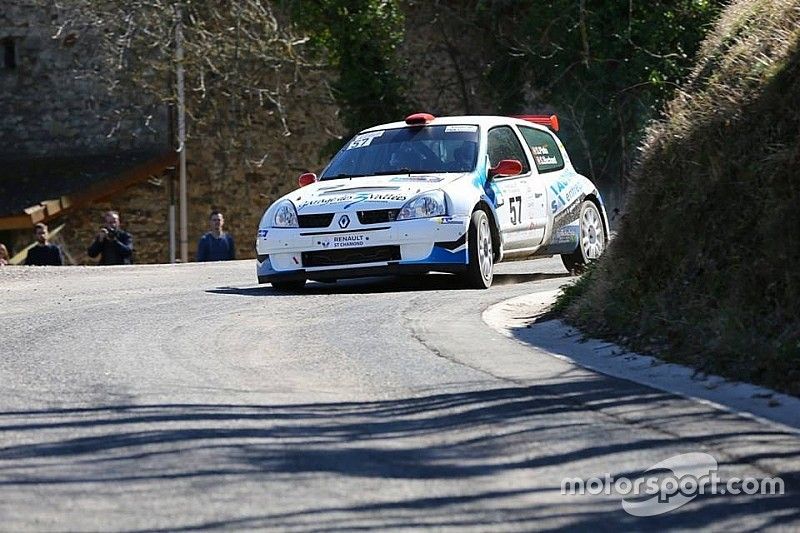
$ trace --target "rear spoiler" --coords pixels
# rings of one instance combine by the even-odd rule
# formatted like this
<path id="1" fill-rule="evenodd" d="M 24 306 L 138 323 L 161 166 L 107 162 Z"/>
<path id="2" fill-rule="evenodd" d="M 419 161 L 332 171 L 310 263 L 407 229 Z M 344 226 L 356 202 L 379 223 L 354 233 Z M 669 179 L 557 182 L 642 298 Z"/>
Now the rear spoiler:
<path id="1" fill-rule="evenodd" d="M 557 115 L 512 115 L 512 118 L 515 118 L 546 126 L 556 132 L 560 131 L 559 130 L 559 123 Z"/>

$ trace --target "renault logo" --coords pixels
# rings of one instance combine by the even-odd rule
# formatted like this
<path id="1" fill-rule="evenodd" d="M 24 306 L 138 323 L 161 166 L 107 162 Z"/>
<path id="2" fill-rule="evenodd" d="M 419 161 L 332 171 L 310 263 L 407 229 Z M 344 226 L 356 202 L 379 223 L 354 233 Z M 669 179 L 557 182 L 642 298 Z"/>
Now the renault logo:
<path id="1" fill-rule="evenodd" d="M 341 216 L 338 222 L 338 224 L 342 229 L 347 228 L 350 222 L 349 216 L 345 214 Z"/>

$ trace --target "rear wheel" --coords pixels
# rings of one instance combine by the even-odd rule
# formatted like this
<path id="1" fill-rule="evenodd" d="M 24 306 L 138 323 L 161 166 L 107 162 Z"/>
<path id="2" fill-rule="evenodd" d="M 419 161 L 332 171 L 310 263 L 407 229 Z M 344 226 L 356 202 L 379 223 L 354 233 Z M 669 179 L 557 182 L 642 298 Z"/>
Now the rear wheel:
<path id="1" fill-rule="evenodd" d="M 289 281 L 275 281 L 271 282 L 272 287 L 277 291 L 286 292 L 299 291 L 305 286 L 306 280 L 291 280 Z"/>
<path id="2" fill-rule="evenodd" d="M 493 277 L 493 251 L 491 229 L 488 217 L 483 210 L 476 210 L 472 215 L 468 232 L 468 255 L 469 261 L 467 270 L 462 276 L 463 283 L 467 288 L 484 289 L 491 287 Z"/>
<path id="3" fill-rule="evenodd" d="M 583 201 L 580 212 L 580 239 L 577 249 L 571 254 L 560 255 L 564 266 L 572 273 L 580 273 L 584 271 L 589 263 L 599 258 L 605 249 L 606 239 L 602 218 L 596 205 L 591 201 Z"/>

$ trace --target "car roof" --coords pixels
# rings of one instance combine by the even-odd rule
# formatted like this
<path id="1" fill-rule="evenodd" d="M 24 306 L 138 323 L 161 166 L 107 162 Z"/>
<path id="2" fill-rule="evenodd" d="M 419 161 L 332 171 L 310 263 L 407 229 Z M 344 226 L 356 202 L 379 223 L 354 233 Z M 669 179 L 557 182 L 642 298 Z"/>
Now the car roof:
<path id="1" fill-rule="evenodd" d="M 499 125 L 515 124 L 519 125 L 532 127 L 543 130 L 550 131 L 546 127 L 532 122 L 508 116 L 480 115 L 466 115 L 462 116 L 450 116 L 436 117 L 430 122 L 426 124 L 431 126 L 444 125 L 476 125 L 486 127 L 491 127 Z M 362 133 L 379 130 L 403 128 L 408 127 L 420 127 L 420 125 L 410 125 L 403 121 L 398 121 L 374 126 L 363 130 L 359 133 Z"/>

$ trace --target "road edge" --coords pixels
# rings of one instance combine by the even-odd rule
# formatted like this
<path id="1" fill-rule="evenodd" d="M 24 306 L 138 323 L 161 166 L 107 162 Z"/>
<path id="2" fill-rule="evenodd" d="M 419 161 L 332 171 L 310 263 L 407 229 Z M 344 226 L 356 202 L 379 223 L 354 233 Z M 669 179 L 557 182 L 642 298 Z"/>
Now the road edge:
<path id="1" fill-rule="evenodd" d="M 719 376 L 699 374 L 692 368 L 663 361 L 655 357 L 632 352 L 613 343 L 584 337 L 580 331 L 559 320 L 549 320 L 538 322 L 537 318 L 547 311 L 555 300 L 558 290 L 513 297 L 488 307 L 481 315 L 483 322 L 499 333 L 524 345 L 531 346 L 550 356 L 599 373 L 626 380 L 684 397 L 729 412 L 764 423 L 780 425 L 784 431 L 800 434 L 800 399 L 763 387 L 747 383 L 731 381 Z"/>

